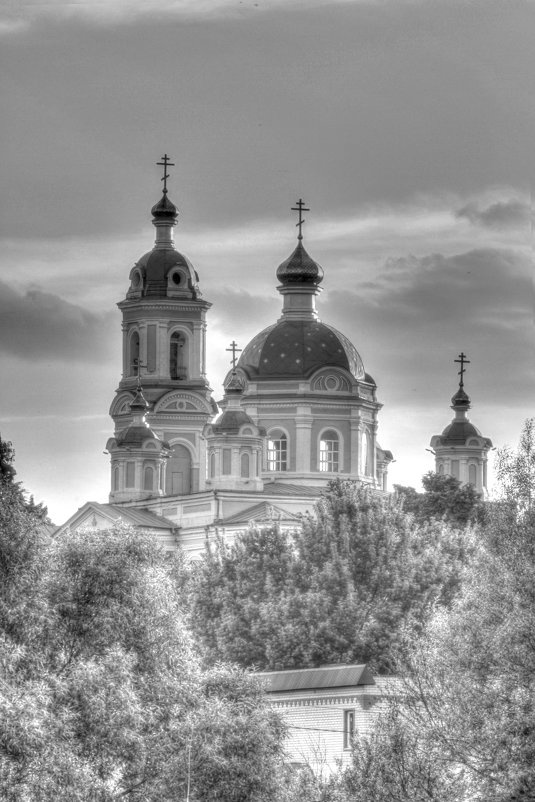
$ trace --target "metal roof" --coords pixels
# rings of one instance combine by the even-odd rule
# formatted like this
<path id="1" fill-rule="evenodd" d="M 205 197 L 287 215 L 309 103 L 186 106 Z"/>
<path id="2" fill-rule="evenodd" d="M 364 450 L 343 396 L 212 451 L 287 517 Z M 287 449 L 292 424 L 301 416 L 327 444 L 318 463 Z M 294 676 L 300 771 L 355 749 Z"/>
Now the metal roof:
<path id="1" fill-rule="evenodd" d="M 264 479 L 264 487 L 262 493 L 264 495 L 289 496 L 294 497 L 303 496 L 317 499 L 325 489 L 325 487 L 299 485 L 274 482 L 270 483 Z"/>
<path id="2" fill-rule="evenodd" d="M 157 515 L 149 511 L 135 508 L 128 508 L 117 505 L 107 504 L 103 504 L 96 502 L 91 502 L 91 506 L 101 511 L 104 515 L 117 520 L 122 519 L 137 526 L 154 529 L 159 529 L 172 530 L 176 528 L 175 524 L 165 517 Z"/>
<path id="3" fill-rule="evenodd" d="M 335 665 L 306 669 L 296 669 L 268 672 L 256 672 L 254 676 L 258 677 L 265 685 L 266 692 L 271 693 L 300 690 L 322 689 L 361 686 L 366 685 L 375 685 L 375 680 L 366 665 Z"/>

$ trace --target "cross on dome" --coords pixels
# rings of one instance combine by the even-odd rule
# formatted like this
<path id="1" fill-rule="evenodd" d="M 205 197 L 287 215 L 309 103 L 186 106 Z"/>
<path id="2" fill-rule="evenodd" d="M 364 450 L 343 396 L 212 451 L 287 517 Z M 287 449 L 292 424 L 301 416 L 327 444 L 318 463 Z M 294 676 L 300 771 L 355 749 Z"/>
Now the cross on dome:
<path id="1" fill-rule="evenodd" d="M 460 380 L 459 384 L 460 388 L 464 388 L 464 382 L 463 378 L 466 371 L 464 364 L 470 364 L 470 362 L 462 351 L 458 359 L 455 359 L 454 362 L 460 364 L 460 369 L 458 373 Z"/>
<path id="2" fill-rule="evenodd" d="M 232 358 L 231 362 L 233 369 L 234 370 L 235 370 L 237 361 L 236 353 L 242 351 L 242 349 L 237 347 L 237 343 L 233 340 L 229 348 L 226 349 L 227 352 L 232 352 Z"/>
<path id="3" fill-rule="evenodd" d="M 176 165 L 170 161 L 171 156 L 170 158 L 167 154 L 163 154 L 162 161 L 155 163 L 159 166 L 164 166 L 164 174 L 160 181 L 164 181 L 163 193 L 167 195 L 167 180 L 170 176 L 167 172 L 167 167 Z"/>
<path id="4" fill-rule="evenodd" d="M 303 238 L 302 233 L 302 227 L 305 221 L 305 220 L 302 216 L 303 211 L 310 211 L 310 208 L 306 207 L 304 202 L 301 198 L 296 202 L 296 206 L 291 208 L 292 211 L 297 211 L 299 215 L 298 223 L 296 225 L 299 229 L 298 239 L 300 242 Z"/>

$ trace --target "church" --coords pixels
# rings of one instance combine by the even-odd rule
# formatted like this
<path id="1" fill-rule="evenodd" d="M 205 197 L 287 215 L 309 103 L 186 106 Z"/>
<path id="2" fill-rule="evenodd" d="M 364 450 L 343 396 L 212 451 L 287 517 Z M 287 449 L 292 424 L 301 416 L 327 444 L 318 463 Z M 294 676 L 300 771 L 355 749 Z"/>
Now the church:
<path id="1" fill-rule="evenodd" d="M 169 156 L 163 156 L 163 194 L 151 211 L 156 234 L 153 249 L 142 255 L 130 270 L 125 298 L 118 303 L 122 316 L 122 375 L 110 409 L 115 431 L 105 446 L 111 462 L 109 503 L 87 502 L 59 529 L 110 528 L 120 519 L 154 534 L 167 552 L 180 547 L 192 557 L 203 550 L 206 537 L 215 534 L 230 538 L 253 523 L 277 522 L 284 528 L 295 528 L 302 514 L 310 512 L 329 480 L 338 477 L 356 480 L 380 492 L 387 492 L 388 467 L 394 456 L 378 444 L 378 417 L 382 406 L 377 397 L 377 387 L 353 344 L 339 330 L 321 320 L 316 305 L 325 271 L 307 252 L 303 243 L 304 202 L 300 199 L 293 209 L 298 215 L 296 248 L 273 272 L 282 301 L 280 318 L 258 334 L 241 350 L 231 342 L 232 366 L 224 381 L 224 397 L 218 410 L 206 372 L 206 333 L 211 305 L 201 291 L 199 277 L 191 261 L 175 248 L 173 233 L 179 214 L 167 190 Z M 462 355 L 460 388 L 452 400 L 455 418 L 448 428 L 432 439 L 437 471 L 473 484 L 480 493 L 486 492 L 486 461 L 491 444 L 466 418 L 471 401 L 462 388 L 466 358 Z"/>

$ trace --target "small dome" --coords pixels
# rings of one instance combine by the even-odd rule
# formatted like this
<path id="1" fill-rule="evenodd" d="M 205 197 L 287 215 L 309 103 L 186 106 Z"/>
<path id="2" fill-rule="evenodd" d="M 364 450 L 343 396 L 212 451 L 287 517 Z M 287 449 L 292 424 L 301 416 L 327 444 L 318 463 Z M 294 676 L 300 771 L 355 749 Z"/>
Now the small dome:
<path id="1" fill-rule="evenodd" d="M 464 445 L 470 437 L 482 437 L 481 433 L 469 420 L 454 420 L 443 432 L 440 439 L 442 445 Z"/>
<path id="2" fill-rule="evenodd" d="M 126 447 L 124 446 L 141 447 L 146 440 L 154 440 L 161 444 L 161 446 L 168 449 L 169 447 L 168 443 L 159 438 L 148 425 L 138 424 L 133 424 L 117 434 L 115 439 L 117 446 Z"/>
<path id="3" fill-rule="evenodd" d="M 221 434 L 225 433 L 230 434 L 237 434 L 242 425 L 248 424 L 252 426 L 256 429 L 256 425 L 250 417 L 243 410 L 237 409 L 226 409 L 217 421 L 212 424 L 212 430 L 214 434 Z"/>
<path id="4" fill-rule="evenodd" d="M 452 407 L 455 409 L 470 409 L 470 398 L 461 386 L 459 388 L 451 400 L 452 402 Z"/>
<path id="5" fill-rule="evenodd" d="M 160 219 L 176 219 L 178 215 L 177 207 L 168 198 L 165 192 L 159 202 L 152 207 L 151 212 L 153 218 Z"/>
<path id="6" fill-rule="evenodd" d="M 250 380 L 260 377 L 307 378 L 322 367 L 338 367 L 346 370 L 359 380 L 365 380 L 366 376 L 361 358 L 354 346 L 345 336 L 332 327 L 315 320 L 283 320 L 259 333 L 244 349 L 239 360 L 238 365 L 245 373 Z"/>
<path id="7" fill-rule="evenodd" d="M 176 267 L 183 268 L 188 276 L 188 288 L 192 293 L 194 297 L 198 297 L 199 293 L 197 287 L 199 277 L 190 261 L 182 254 L 170 246 L 169 248 L 156 248 L 143 255 L 134 266 L 141 269 L 144 277 L 144 289 L 143 293 L 145 296 L 166 297 L 167 293 L 169 271 Z"/>
<path id="8" fill-rule="evenodd" d="M 278 279 L 283 285 L 294 284 L 310 284 L 319 285 L 323 279 L 324 272 L 321 266 L 310 257 L 303 246 L 300 240 L 297 246 L 289 258 L 279 265 L 276 274 Z"/>

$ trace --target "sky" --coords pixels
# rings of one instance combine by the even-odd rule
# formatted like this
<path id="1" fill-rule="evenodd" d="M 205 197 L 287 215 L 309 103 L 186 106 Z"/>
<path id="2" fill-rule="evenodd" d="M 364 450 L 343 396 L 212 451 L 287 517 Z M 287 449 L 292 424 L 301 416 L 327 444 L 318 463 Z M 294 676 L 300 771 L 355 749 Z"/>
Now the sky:
<path id="1" fill-rule="evenodd" d="M 434 467 L 428 441 L 451 421 L 450 400 L 458 385 L 456 357 L 463 350 L 470 360 L 464 383 L 472 401 L 471 420 L 496 447 L 516 446 L 524 420 L 535 415 L 531 231 L 531 191 L 535 149 L 535 1 L 526 0 L 181 0 L 20 1 L 0 7 L 1 179 L 0 252 L 0 435 L 15 445 L 17 477 L 59 525 L 88 500 L 107 501 L 110 457 L 103 453 L 113 427 L 108 411 L 121 375 L 121 317 L 115 304 L 125 297 L 131 265 L 154 244 L 150 207 L 160 198 L 161 155 L 173 156 L 168 194 L 181 211 L 174 241 L 198 270 L 204 298 L 209 301 L 208 375 L 217 400 L 229 365 L 225 349 L 233 338 L 243 348 L 256 333 L 279 318 L 281 303 L 274 271 L 295 247 L 295 201 L 307 201 L 304 246 L 326 271 L 318 307 L 321 318 L 351 338 L 379 389 L 379 444 L 395 453 L 389 481 L 419 487 L 422 474 Z"/>

